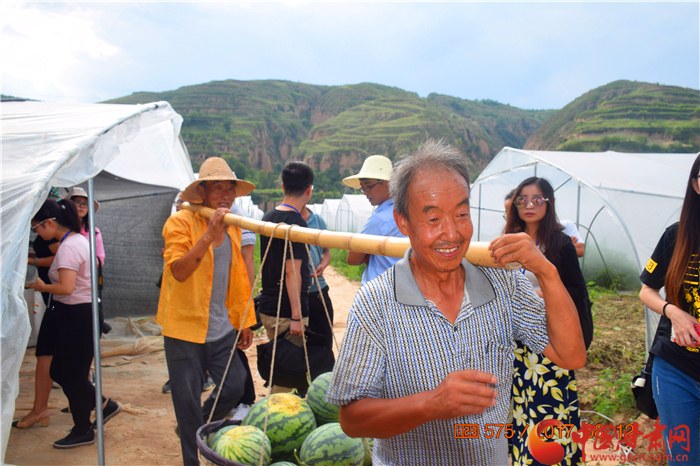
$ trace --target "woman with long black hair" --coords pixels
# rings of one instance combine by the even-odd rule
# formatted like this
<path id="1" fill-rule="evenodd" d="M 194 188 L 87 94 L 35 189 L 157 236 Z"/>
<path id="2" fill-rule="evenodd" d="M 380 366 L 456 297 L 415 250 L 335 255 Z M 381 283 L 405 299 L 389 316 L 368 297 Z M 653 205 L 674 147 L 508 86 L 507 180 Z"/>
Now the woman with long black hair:
<path id="1" fill-rule="evenodd" d="M 526 445 L 527 437 L 524 433 L 546 418 L 557 419 L 564 423 L 580 427 L 580 417 L 576 381 L 574 371 L 560 368 L 543 355 L 534 352 L 521 342 L 517 342 L 512 391 L 514 436 L 509 440 L 513 465 L 536 465 L 541 464 L 532 457 Z M 537 244 L 549 261 L 555 265 L 562 281 L 578 311 L 587 348 L 591 343 L 593 328 L 588 291 L 578 261 L 576 250 L 569 237 L 565 234 L 556 214 L 554 192 L 550 183 L 542 178 L 532 177 L 523 181 L 516 189 L 512 199 L 512 206 L 508 211 L 505 233 L 525 232 Z M 583 465 L 581 449 L 570 437 L 564 443 L 565 456 L 560 464 L 570 465 Z M 522 270 L 538 294 L 542 296 L 537 278 L 530 271 Z"/>
<path id="2" fill-rule="evenodd" d="M 92 444 L 94 440 L 94 427 L 90 420 L 90 414 L 95 405 L 95 389 L 88 379 L 90 365 L 94 355 L 93 338 L 91 281 L 88 242 L 80 233 L 80 220 L 74 203 L 68 199 L 57 202 L 47 199 L 32 220 L 32 229 L 45 240 L 56 239 L 60 244 L 48 274 L 52 284 L 46 284 L 39 277 L 33 287 L 38 291 L 52 293 L 51 311 L 55 316 L 57 341 L 50 369 L 50 378 L 59 383 L 68 399 L 74 425 L 69 435 L 53 443 L 55 448 L 69 448 Z M 121 411 L 121 407 L 113 401 L 103 399 L 104 423 Z"/>
<path id="3" fill-rule="evenodd" d="M 700 465 L 700 284 L 698 268 L 700 264 L 700 154 L 692 166 L 681 211 L 680 220 L 666 229 L 640 277 L 643 284 L 639 297 L 647 307 L 661 316 L 649 357 L 653 357 L 652 382 L 654 400 L 657 406 L 661 424 L 666 426 L 663 432 L 670 465 Z M 665 287 L 666 299 L 662 298 L 658 290 Z M 674 442 L 670 442 L 670 433 L 683 436 L 676 437 Z"/>

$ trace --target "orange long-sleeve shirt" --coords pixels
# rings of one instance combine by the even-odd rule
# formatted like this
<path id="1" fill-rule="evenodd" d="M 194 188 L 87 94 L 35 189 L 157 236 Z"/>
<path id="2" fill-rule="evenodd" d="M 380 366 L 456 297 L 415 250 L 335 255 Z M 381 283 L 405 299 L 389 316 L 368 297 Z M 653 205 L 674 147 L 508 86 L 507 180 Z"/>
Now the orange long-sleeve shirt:
<path id="1" fill-rule="evenodd" d="M 205 343 L 209 321 L 209 311 L 214 267 L 213 250 L 212 245 L 195 271 L 183 282 L 179 282 L 172 276 L 171 267 L 173 263 L 184 256 L 208 230 L 205 218 L 193 212 L 182 210 L 169 218 L 163 229 L 163 236 L 165 240 L 165 262 L 157 318 L 157 323 L 163 327 L 162 335 L 196 343 Z M 232 254 L 226 300 L 230 321 L 235 329 L 248 328 L 256 323 L 252 301 L 244 321 L 244 315 L 251 294 L 251 290 L 244 262 L 240 251 L 241 241 L 241 230 L 237 227 L 228 226 L 227 231 L 232 243 Z"/>

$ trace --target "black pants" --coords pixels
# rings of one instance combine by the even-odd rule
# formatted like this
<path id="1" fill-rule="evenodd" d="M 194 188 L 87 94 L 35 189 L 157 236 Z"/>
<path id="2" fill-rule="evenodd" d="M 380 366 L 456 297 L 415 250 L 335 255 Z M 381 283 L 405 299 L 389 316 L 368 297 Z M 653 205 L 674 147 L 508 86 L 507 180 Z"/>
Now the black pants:
<path id="1" fill-rule="evenodd" d="M 333 333 L 332 328 L 329 324 L 328 319 L 329 316 L 332 324 L 334 317 L 334 313 L 331 300 L 329 296 L 329 285 L 319 291 L 313 292 L 309 292 L 308 298 L 309 310 L 309 328 L 314 332 L 325 336 L 327 340 L 327 347 L 332 350 L 333 342 Z M 325 300 L 328 311 L 328 317 L 326 315 L 322 299 Z"/>
<path id="2" fill-rule="evenodd" d="M 234 353 L 225 383 L 221 383 L 236 336 L 234 329 L 218 341 L 200 344 L 164 336 L 164 345 L 170 381 L 174 409 L 178 425 L 184 466 L 199 465 L 196 441 L 196 430 L 208 421 L 218 390 L 222 390 L 211 421 L 223 419 L 240 401 L 243 395 L 246 374 L 239 357 Z M 201 405 L 201 395 L 207 369 L 217 387 Z"/>
<path id="3" fill-rule="evenodd" d="M 91 427 L 90 415 L 95 406 L 95 388 L 88 380 L 91 363 L 94 355 L 92 307 L 91 303 L 69 305 L 54 301 L 52 312 L 56 313 L 58 340 L 50 368 L 50 378 L 60 384 L 68 400 L 75 427 L 76 432 L 81 433 L 87 432 Z"/>
<path id="4" fill-rule="evenodd" d="M 237 349 L 237 353 L 241 360 L 243 366 L 246 372 L 245 389 L 244 394 L 239 403 L 247 404 L 252 406 L 255 402 L 256 396 L 254 383 L 246 354 L 243 350 Z"/>

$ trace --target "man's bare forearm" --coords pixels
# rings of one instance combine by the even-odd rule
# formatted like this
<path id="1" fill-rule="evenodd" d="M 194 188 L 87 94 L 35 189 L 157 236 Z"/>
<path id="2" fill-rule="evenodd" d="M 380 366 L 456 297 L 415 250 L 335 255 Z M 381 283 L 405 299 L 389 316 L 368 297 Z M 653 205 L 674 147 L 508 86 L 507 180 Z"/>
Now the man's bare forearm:
<path id="1" fill-rule="evenodd" d="M 301 281 L 301 260 L 295 260 L 287 259 L 285 269 L 285 286 L 290 303 L 292 319 L 301 319 L 300 296 L 302 284 Z"/>
<path id="2" fill-rule="evenodd" d="M 561 280 L 555 267 L 550 263 L 551 267 L 544 273 L 537 274 L 545 304 L 547 320 L 547 327 L 550 343 L 545 355 L 557 365 L 563 368 L 572 370 L 583 367 L 586 362 L 586 349 L 577 309 Z"/>
<path id="3" fill-rule="evenodd" d="M 340 423 L 345 433 L 352 437 L 388 438 L 407 432 L 427 422 L 438 419 L 451 419 L 467 415 L 480 414 L 496 404 L 497 391 L 489 385 L 497 383 L 497 378 L 491 374 L 474 370 L 453 371 L 434 389 L 394 399 L 367 398 L 355 401 L 340 408 Z"/>
<path id="4" fill-rule="evenodd" d="M 349 437 L 389 438 L 405 433 L 431 420 L 425 413 L 425 392 L 396 399 L 380 399 L 368 398 L 355 401 L 345 406 L 340 406 L 340 423 L 343 430 Z"/>

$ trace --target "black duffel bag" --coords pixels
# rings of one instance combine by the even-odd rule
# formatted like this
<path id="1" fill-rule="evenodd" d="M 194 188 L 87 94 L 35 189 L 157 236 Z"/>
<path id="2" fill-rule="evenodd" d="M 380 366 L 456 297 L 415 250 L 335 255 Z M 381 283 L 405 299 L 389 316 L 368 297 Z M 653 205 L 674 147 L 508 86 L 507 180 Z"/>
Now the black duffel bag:
<path id="1" fill-rule="evenodd" d="M 266 387 L 270 384 L 297 389 L 302 396 L 308 388 L 306 359 L 303 347 L 297 346 L 285 338 L 289 330 L 278 335 L 273 378 L 270 382 L 270 375 L 274 340 L 257 346 L 257 363 L 259 375 L 266 381 Z M 305 335 L 308 355 L 311 380 L 324 373 L 332 371 L 335 361 L 334 355 L 328 344 L 326 337 L 314 332 L 306 326 Z"/>

